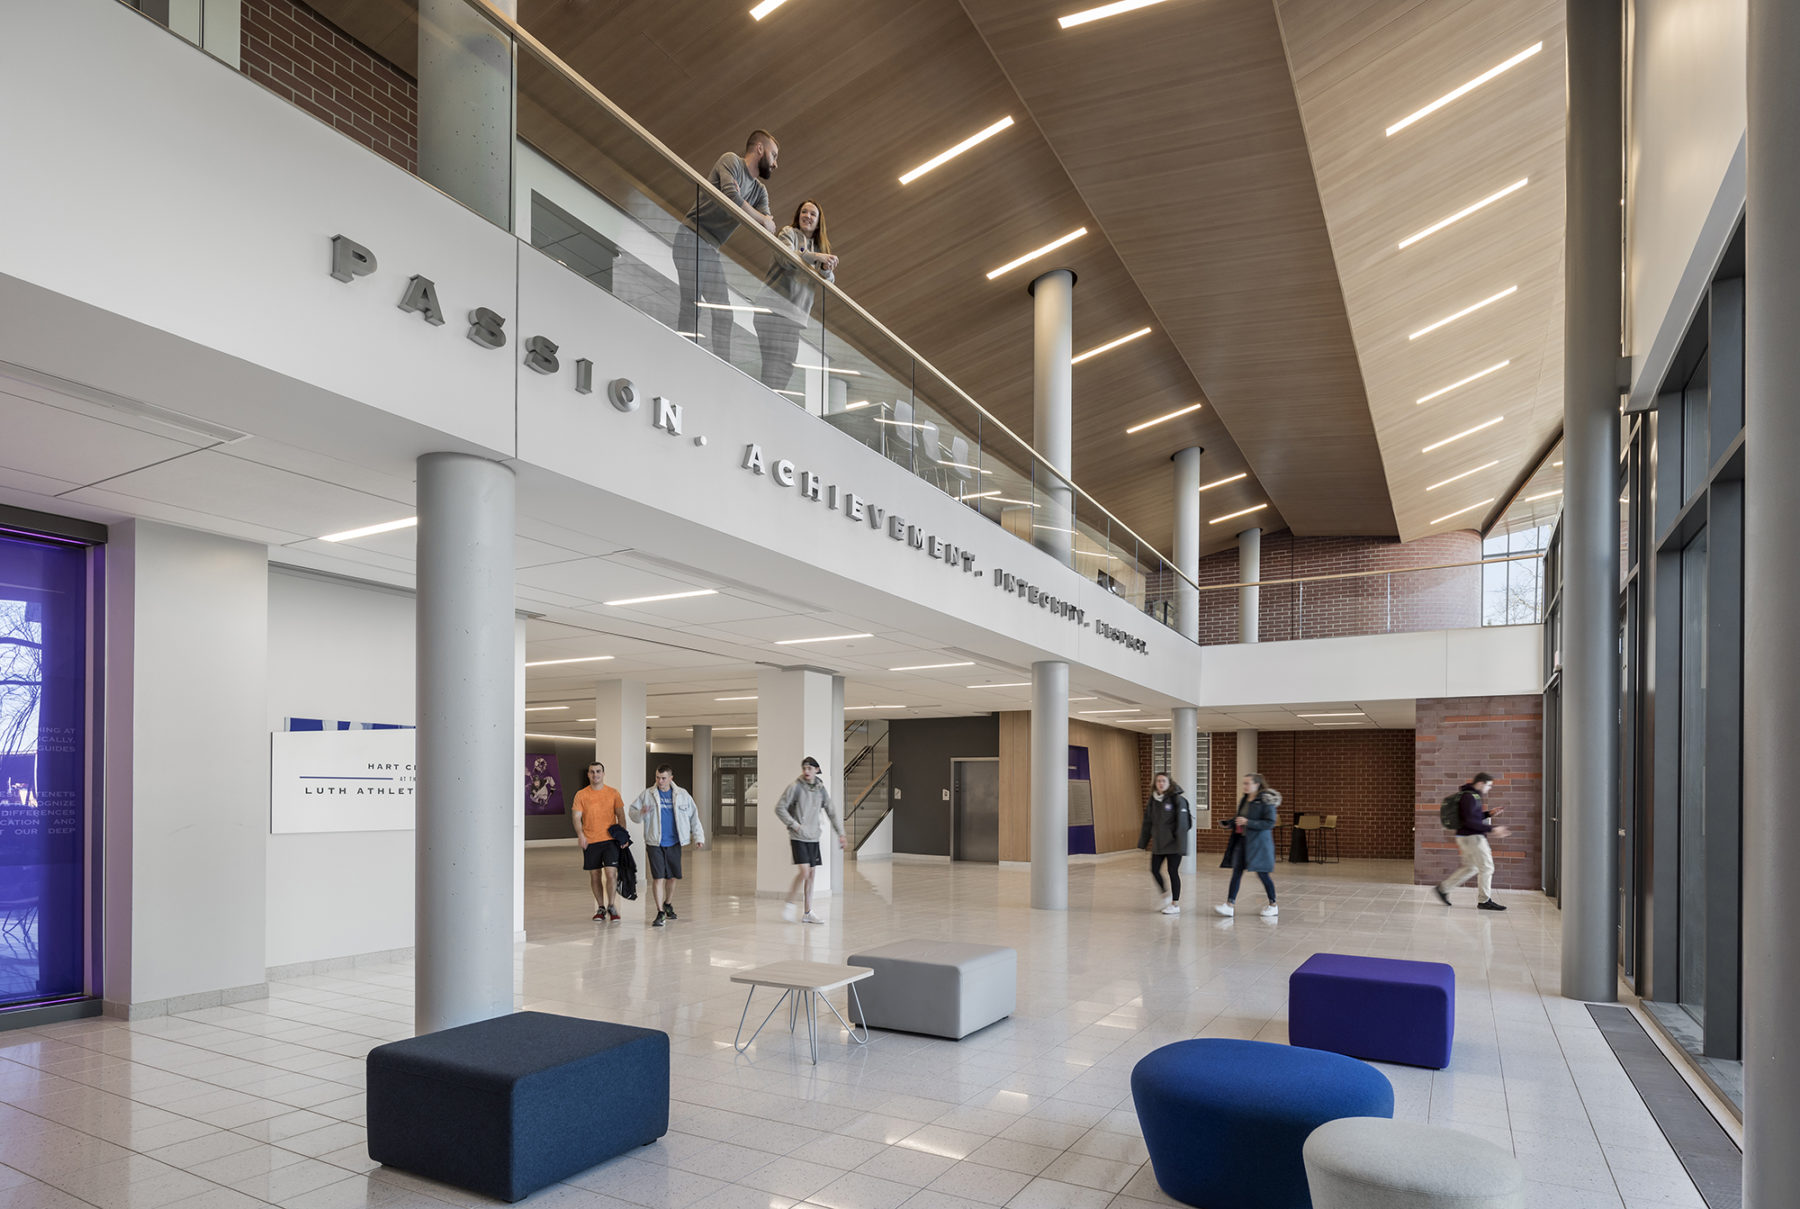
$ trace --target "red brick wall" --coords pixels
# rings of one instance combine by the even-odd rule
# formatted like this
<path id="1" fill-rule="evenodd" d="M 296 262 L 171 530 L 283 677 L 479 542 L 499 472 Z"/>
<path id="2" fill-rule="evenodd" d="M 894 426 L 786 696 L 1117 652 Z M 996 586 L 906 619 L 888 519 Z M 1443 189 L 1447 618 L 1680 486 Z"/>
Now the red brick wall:
<path id="1" fill-rule="evenodd" d="M 1505 809 L 1500 821 L 1513 831 L 1507 838 L 1492 840 L 1496 887 L 1537 890 L 1542 886 L 1542 699 L 1536 695 L 1418 700 L 1416 708 L 1415 741 L 1416 825 L 1414 851 L 1416 884 L 1438 883 L 1459 864 L 1453 834 L 1442 827 L 1438 815 L 1441 799 L 1480 770 L 1498 778 L 1489 803 Z"/>
<path id="2" fill-rule="evenodd" d="M 1408 859 L 1413 856 L 1414 734 L 1408 729 L 1317 731 L 1263 731 L 1258 735 L 1258 770 L 1283 796 L 1280 820 L 1289 825 L 1299 812 L 1338 815 L 1337 847 L 1343 857 L 1353 859 Z M 1211 737 L 1212 764 L 1210 798 L 1215 825 L 1231 819 L 1239 796 L 1235 732 L 1214 732 Z M 1220 826 L 1199 835 L 1196 847 L 1203 852 L 1222 852 L 1228 833 Z"/>
<path id="3" fill-rule="evenodd" d="M 1318 583 L 1264 587 L 1260 592 L 1260 641 L 1331 637 L 1479 626 L 1481 621 L 1480 568 L 1472 567 L 1392 577 L 1378 576 Z M 1261 578 L 1276 579 L 1420 567 L 1480 559 L 1480 538 L 1472 531 L 1457 531 L 1406 543 L 1376 538 L 1300 537 L 1285 531 L 1263 537 L 1261 549 Z M 1238 639 L 1237 592 L 1228 589 L 1201 592 L 1201 644 L 1235 643 Z M 1237 551 L 1228 549 L 1201 560 L 1200 585 L 1239 583 Z"/>
<path id="4" fill-rule="evenodd" d="M 296 0 L 242 0 L 241 70 L 244 74 L 412 173 L 417 171 L 417 94 L 414 80 Z"/>

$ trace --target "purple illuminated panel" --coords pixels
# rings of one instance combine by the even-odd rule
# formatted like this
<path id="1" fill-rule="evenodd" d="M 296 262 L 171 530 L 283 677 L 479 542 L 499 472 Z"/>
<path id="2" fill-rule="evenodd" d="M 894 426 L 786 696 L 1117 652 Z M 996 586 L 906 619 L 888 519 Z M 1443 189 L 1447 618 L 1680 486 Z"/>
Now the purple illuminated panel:
<path id="1" fill-rule="evenodd" d="M 87 622 L 86 548 L 0 533 L 0 1006 L 84 994 L 85 885 L 83 859 L 86 841 L 85 793 Z"/>

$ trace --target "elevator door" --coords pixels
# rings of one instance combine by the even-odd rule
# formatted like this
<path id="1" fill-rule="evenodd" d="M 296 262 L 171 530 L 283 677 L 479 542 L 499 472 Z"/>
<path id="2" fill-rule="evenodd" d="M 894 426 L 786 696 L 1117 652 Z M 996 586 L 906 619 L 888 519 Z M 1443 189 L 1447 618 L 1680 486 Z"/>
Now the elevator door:
<path id="1" fill-rule="evenodd" d="M 999 799 L 997 758 L 971 758 L 952 760 L 952 859 L 992 863 L 999 861 Z"/>

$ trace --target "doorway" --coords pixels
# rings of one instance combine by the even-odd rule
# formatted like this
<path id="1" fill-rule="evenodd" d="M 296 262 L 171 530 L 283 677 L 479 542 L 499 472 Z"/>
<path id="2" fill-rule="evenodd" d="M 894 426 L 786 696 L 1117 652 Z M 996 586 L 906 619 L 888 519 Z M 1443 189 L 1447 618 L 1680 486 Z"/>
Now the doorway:
<path id="1" fill-rule="evenodd" d="M 754 835 L 756 831 L 757 779 L 756 755 L 716 756 L 713 787 L 716 812 L 714 830 L 720 835 Z"/>
<path id="2" fill-rule="evenodd" d="M 957 758 L 952 760 L 952 860 L 999 863 L 999 809 L 998 758 L 984 758 Z"/>

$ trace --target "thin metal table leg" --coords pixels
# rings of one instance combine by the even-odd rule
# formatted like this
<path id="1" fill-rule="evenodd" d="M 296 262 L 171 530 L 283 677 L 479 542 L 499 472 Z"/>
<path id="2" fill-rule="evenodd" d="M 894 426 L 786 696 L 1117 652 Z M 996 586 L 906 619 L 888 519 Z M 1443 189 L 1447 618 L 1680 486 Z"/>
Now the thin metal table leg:
<path id="1" fill-rule="evenodd" d="M 753 1044 L 757 1037 L 782 1004 L 794 992 L 785 990 L 749 1040 L 740 1042 L 742 1026 L 746 1018 L 749 1005 L 757 988 L 752 985 L 747 996 L 745 1006 L 741 1015 L 736 1037 L 734 1039 L 734 1050 L 741 1054 Z"/>
<path id="2" fill-rule="evenodd" d="M 837 1010 L 828 997 L 824 997 L 825 1004 L 837 1018 L 855 1044 L 866 1045 L 869 1040 L 869 1030 L 861 1008 L 859 995 L 853 982 L 849 987 L 850 997 L 856 1000 L 857 1008 L 856 1014 L 863 1019 L 863 1034 L 859 1039 L 854 1028 Z"/>
<path id="3" fill-rule="evenodd" d="M 800 1005 L 800 998 L 798 992 L 790 991 L 786 993 L 792 996 L 789 1004 L 790 1008 L 790 1024 L 789 1022 L 790 1033 L 795 1032 L 798 1009 Z"/>
<path id="4" fill-rule="evenodd" d="M 816 992 L 806 992 L 806 1012 L 809 1031 L 809 1046 L 812 1064 L 817 1065 L 818 1060 L 817 1053 Z"/>

